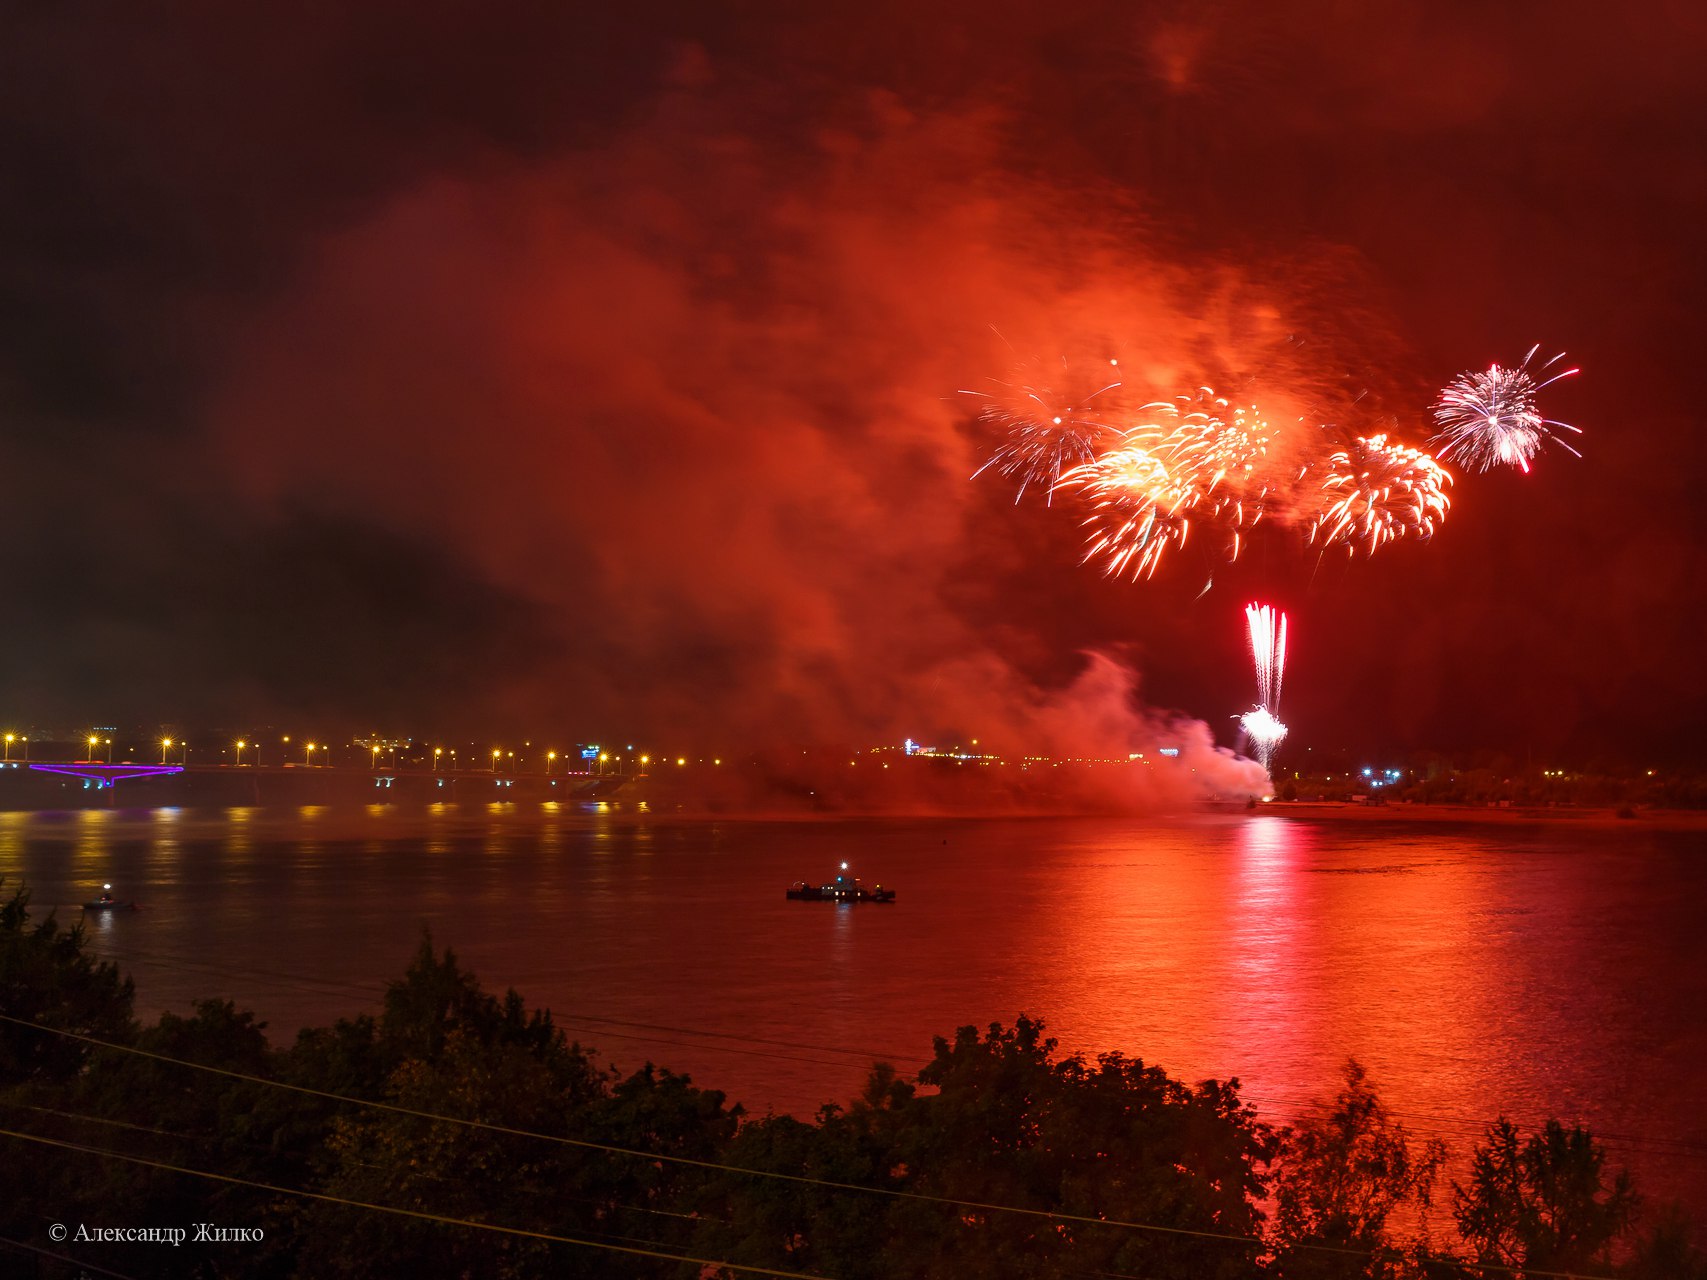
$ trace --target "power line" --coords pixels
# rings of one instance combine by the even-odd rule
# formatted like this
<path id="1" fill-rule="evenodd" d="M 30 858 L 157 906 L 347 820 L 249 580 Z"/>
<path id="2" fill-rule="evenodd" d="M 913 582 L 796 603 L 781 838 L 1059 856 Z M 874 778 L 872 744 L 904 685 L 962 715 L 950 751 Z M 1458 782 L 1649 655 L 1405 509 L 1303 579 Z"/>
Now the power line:
<path id="1" fill-rule="evenodd" d="M 570 1237 L 384 1205 L 179 1166 L 123 1153 L 0 1128 L 0 1136 L 130 1163 L 149 1168 L 328 1203 L 496 1233 L 705 1266 L 721 1267 L 788 1280 L 831 1280 L 823 1276 L 670 1253 L 594 1239 Z M 1616 1280 L 1579 1271 L 1566 1272 L 1447 1258 L 1418 1258 L 1423 1266 L 1463 1268 L 1469 1266 L 1486 1273 L 1495 1272 L 1528 1280 Z M 1260 1238 L 1223 1235 L 1099 1219 L 1082 1219 L 1007 1206 L 979 1206 L 972 1202 L 950 1202 L 975 1207 L 987 1207 L 1060 1219 L 1086 1221 L 1102 1225 L 1135 1227 L 1266 1246 Z M 1377 1248 L 1368 1250 L 1304 1242 L 1293 1247 L 1343 1256 L 1374 1259 L 1385 1253 L 1396 1256 L 1397 1250 Z M 1097 1272 L 1124 1280 L 1141 1280 L 1118 1273 Z M 823 1183 L 833 1187 L 843 1184 Z"/>
<path id="2" fill-rule="evenodd" d="M 745 1045 L 775 1046 L 891 1063 L 911 1059 L 913 1054 L 884 1053 L 606 1017 L 602 1015 L 548 1010 L 559 1028 L 652 1044 L 832 1067 L 850 1064 L 741 1047 Z M 125 949 L 122 957 L 157 967 L 197 970 L 321 994 L 328 988 L 371 999 L 381 998 L 389 985 L 360 984 L 278 971 L 218 965 L 186 959 L 173 954 Z M 1655 1138 L 1596 1129 L 1593 1138 L 1609 1151 L 1627 1158 L 1647 1154 L 1673 1159 L 1707 1160 L 1707 1146 L 1681 1139 Z M 1387 1108 L 1388 1116 L 1405 1125 L 1409 1135 L 1475 1143 L 1486 1137 L 1488 1122 L 1431 1113 Z M 1278 1128 L 1306 1121 L 1308 1112 L 1327 1113 L 1335 1103 L 1329 1098 L 1302 1100 L 1276 1095 L 1255 1095 L 1241 1091 L 1244 1102 L 1273 1111 L 1259 1118 Z M 897 1072 L 897 1079 L 917 1083 L 919 1072 Z M 672 1039 L 671 1035 L 696 1037 L 692 1042 Z M 635 1028 L 631 1031 L 609 1031 L 610 1026 Z M 709 1043 L 716 1039 L 736 1042 L 731 1044 Z"/>
<path id="3" fill-rule="evenodd" d="M 823 1276 L 696 1257 L 592 1239 L 571 1237 L 377 1204 L 200 1170 L 51 1138 L 0 1128 L 1 1136 L 110 1159 L 115 1159 L 149 1168 L 328 1203 L 422 1220 L 548 1242 L 608 1250 L 615 1252 L 701 1266 L 721 1267 L 788 1280 L 828 1280 Z"/>
<path id="4" fill-rule="evenodd" d="M 1114 1226 L 1156 1233 L 1233 1242 L 1248 1246 L 1260 1246 L 1266 1243 L 1258 1237 L 1096 1217 L 953 1198 L 894 1188 L 873 1187 L 774 1171 L 758 1170 L 695 1158 L 635 1149 L 444 1115 L 345 1095 L 179 1059 L 134 1047 L 115 1044 L 73 1032 L 39 1025 L 0 1013 L 0 1022 L 10 1023 L 115 1051 L 259 1085 L 410 1117 L 645 1160 L 666 1162 L 714 1171 L 939 1204 L 986 1212 L 999 1212 L 1099 1226 Z"/>
<path id="5" fill-rule="evenodd" d="M 430 1121 L 641 1159 L 820 1187 L 944 1205 L 956 1208 L 1040 1218 L 1053 1222 L 1112 1227 L 1173 1236 L 1235 1243 L 1248 1248 L 1270 1248 L 1271 1242 L 1258 1237 L 975 1201 L 892 1188 L 873 1187 L 774 1171 L 768 1171 L 530 1131 L 361 1099 L 175 1058 L 1 1015 L 0 1020 L 112 1050 L 264 1086 Z M 1480 1262 L 1472 1264 L 1485 1271 L 1550 1280 L 1592 1280 L 1580 1272 L 1557 1272 Z M 1374 1258 L 1382 1252 L 1301 1241 L 1294 1247 L 1345 1256 Z M 142 1159 L 66 1143 L 53 1144 L 148 1164 Z M 257 1183 L 245 1184 L 323 1199 L 336 1199 L 310 1192 L 294 1192 Z M 1 1129 L 0 1135 L 49 1142 L 54 1141 Z M 1464 1265 L 1460 1260 L 1428 1260 L 1431 1265 Z M 207 1177 L 242 1183 L 240 1179 L 203 1173 Z M 360 1205 L 393 1213 L 383 1206 Z"/>
<path id="6" fill-rule="evenodd" d="M 602 1037 L 831 1067 L 843 1067 L 846 1063 L 740 1047 L 744 1045 L 775 1046 L 891 1063 L 911 1059 L 913 1054 L 886 1053 L 605 1017 L 601 1015 L 550 1010 L 554 1023 L 565 1030 L 594 1032 Z M 121 958 L 158 967 L 197 970 L 321 994 L 330 988 L 370 999 L 382 998 L 387 987 L 267 970 L 204 963 L 168 953 L 125 949 Z M 1593 1137 L 1609 1151 L 1629 1157 L 1647 1153 L 1672 1159 L 1707 1160 L 1707 1146 L 1681 1139 L 1655 1138 L 1596 1129 Z M 1487 1123 L 1462 1117 L 1387 1108 L 1387 1115 L 1405 1125 L 1410 1135 L 1474 1142 L 1486 1137 Z M 1244 1101 L 1260 1108 L 1275 1108 L 1261 1119 L 1276 1126 L 1300 1124 L 1306 1112 L 1324 1113 L 1333 1107 L 1333 1099 L 1315 1098 L 1304 1100 L 1271 1094 L 1259 1096 L 1241 1091 Z M 897 1072 L 898 1079 L 917 1083 L 919 1072 Z M 671 1039 L 671 1035 L 696 1037 L 692 1042 Z M 631 1031 L 610 1031 L 609 1026 L 635 1028 Z M 731 1044 L 709 1043 L 716 1039 L 736 1042 Z"/>
<path id="7" fill-rule="evenodd" d="M 0 1105 L 10 1106 L 14 1109 L 83 1123 L 150 1135 L 204 1146 L 217 1141 L 229 1146 L 229 1141 L 206 1134 L 165 1130 L 104 1117 L 27 1104 L 14 1104 L 0 1101 Z M 561 1200 L 636 1213 L 688 1221 L 725 1221 L 703 1213 L 688 1214 L 676 1211 L 568 1195 L 559 1189 L 554 1194 Z M 253 1155 L 276 1156 L 276 1149 L 253 1143 L 242 1143 L 242 1147 Z M 442 1183 L 456 1182 L 468 1186 L 467 1180 L 422 1172 L 420 1176 Z M 369 1168 L 380 1167 L 369 1164 Z"/>

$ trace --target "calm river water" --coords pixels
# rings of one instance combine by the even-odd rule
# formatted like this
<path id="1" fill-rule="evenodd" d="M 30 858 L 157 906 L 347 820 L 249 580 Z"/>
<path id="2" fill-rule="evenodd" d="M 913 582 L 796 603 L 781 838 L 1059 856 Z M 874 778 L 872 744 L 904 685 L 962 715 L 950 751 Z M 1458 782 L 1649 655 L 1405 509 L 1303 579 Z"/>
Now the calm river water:
<path id="1" fill-rule="evenodd" d="M 652 1058 L 756 1109 L 806 1113 L 854 1094 L 877 1056 L 913 1071 L 929 1057 L 931 1036 L 1028 1013 L 1045 1019 L 1066 1050 L 1124 1050 L 1188 1079 L 1236 1074 L 1267 1117 L 1286 1120 L 1335 1090 L 1343 1061 L 1354 1055 L 1414 1133 L 1445 1138 L 1461 1155 L 1498 1113 L 1530 1125 L 1552 1115 L 1589 1124 L 1650 1193 L 1707 1211 L 1707 834 L 1632 829 L 1317 821 L 1240 813 L 1151 823 L 1117 819 L 736 821 L 521 805 L 0 813 L 0 875 L 30 884 L 38 907 L 84 901 L 107 880 L 146 909 L 90 923 L 97 949 L 133 973 L 144 1017 L 214 994 L 259 1012 L 279 1042 L 301 1027 L 374 1007 L 429 928 L 497 992 L 510 985 L 624 1070 Z M 784 900 L 789 881 L 827 878 L 838 861 L 900 890 L 897 905 L 842 907 Z"/>

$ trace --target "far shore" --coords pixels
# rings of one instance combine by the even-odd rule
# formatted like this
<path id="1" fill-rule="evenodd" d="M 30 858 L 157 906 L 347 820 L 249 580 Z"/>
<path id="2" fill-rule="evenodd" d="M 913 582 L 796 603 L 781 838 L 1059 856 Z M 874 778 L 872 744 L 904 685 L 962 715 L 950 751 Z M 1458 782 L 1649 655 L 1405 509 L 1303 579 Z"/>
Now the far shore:
<path id="1" fill-rule="evenodd" d="M 1289 817 L 1319 820 L 1453 822 L 1509 824 L 1541 824 L 1677 831 L 1707 831 L 1707 810 L 1635 808 L 1622 817 L 1617 807 L 1447 804 L 1400 802 L 1374 804 L 1338 801 L 1286 801 L 1277 799 L 1257 806 L 1261 812 Z"/>

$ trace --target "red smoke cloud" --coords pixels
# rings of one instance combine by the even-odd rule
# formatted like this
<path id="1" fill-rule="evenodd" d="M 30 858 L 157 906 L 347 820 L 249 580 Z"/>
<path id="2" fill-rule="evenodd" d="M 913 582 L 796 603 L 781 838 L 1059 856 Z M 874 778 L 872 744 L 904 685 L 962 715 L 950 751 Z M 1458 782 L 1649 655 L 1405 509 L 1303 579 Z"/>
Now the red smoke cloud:
<path id="1" fill-rule="evenodd" d="M 982 459 L 963 388 L 978 386 L 1023 354 L 1119 344 L 1125 372 L 1166 392 L 1194 384 L 1233 347 L 1257 363 L 1286 350 L 1275 301 L 1221 278 L 1211 290 L 1147 252 L 1095 196 L 1019 183 L 997 162 L 997 124 L 984 116 L 920 119 L 873 100 L 850 127 L 765 146 L 706 118 L 707 99 L 685 88 L 614 145 L 523 168 L 510 164 L 427 179 L 320 246 L 298 283 L 239 339 L 242 355 L 213 412 L 214 445 L 249 496 L 266 504 L 314 500 L 440 544 L 559 619 L 563 657 L 547 688 L 510 689 L 511 707 L 626 731 L 739 743 L 793 740 L 871 742 L 958 732 L 1000 750 L 1119 755 L 1182 736 L 1177 725 L 1159 729 L 1134 707 L 1132 677 L 1101 657 L 1067 690 L 1038 690 L 1008 667 L 950 599 L 967 590 L 968 545 L 1003 533 L 979 527 L 971 475 Z M 1260 772 L 1215 755 L 1199 729 L 1203 776 L 1238 795 L 1260 788 Z"/>

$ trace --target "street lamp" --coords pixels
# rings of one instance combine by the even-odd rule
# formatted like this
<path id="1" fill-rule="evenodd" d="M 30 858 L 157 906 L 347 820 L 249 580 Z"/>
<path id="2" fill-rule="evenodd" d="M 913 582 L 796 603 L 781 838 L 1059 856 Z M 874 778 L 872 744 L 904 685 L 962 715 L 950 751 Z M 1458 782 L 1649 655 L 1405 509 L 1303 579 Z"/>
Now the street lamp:
<path id="1" fill-rule="evenodd" d="M 169 751 L 173 744 L 173 740 L 168 737 L 161 740 L 161 750 L 162 748 L 161 763 L 163 766 L 167 764 L 167 756 Z"/>
<path id="2" fill-rule="evenodd" d="M 305 745 L 305 766 L 311 765 L 312 759 L 312 755 L 316 748 L 316 744 L 310 742 Z"/>
<path id="3" fill-rule="evenodd" d="M 242 754 L 248 744 L 242 740 L 238 740 L 235 745 L 236 752 L 235 767 L 242 767 Z"/>
<path id="4" fill-rule="evenodd" d="M 106 755 L 106 763 L 112 764 L 112 749 L 113 741 L 110 737 L 105 739 Z"/>
<path id="5" fill-rule="evenodd" d="M 551 771 L 552 765 L 556 758 L 557 754 L 555 751 L 548 751 L 547 756 L 546 769 L 545 771 L 548 777 Z"/>
<path id="6" fill-rule="evenodd" d="M 496 773 L 497 767 L 502 754 L 501 749 L 494 748 L 492 752 L 492 773 Z"/>
<path id="7" fill-rule="evenodd" d="M 96 753 L 100 743 L 99 735 L 91 735 L 87 740 L 89 749 L 88 760 L 92 764 L 95 760 Z"/>
<path id="8" fill-rule="evenodd" d="M 4 761 L 9 763 L 10 755 L 10 751 L 13 743 L 16 739 L 16 735 L 12 733 L 8 733 L 4 735 Z"/>
<path id="9" fill-rule="evenodd" d="M 435 747 L 433 754 L 433 762 L 432 767 L 435 772 L 439 769 L 441 759 L 443 752 L 443 748 Z"/>
<path id="10" fill-rule="evenodd" d="M 378 745 L 371 745 L 372 761 L 372 768 L 377 770 L 378 760 L 381 749 Z"/>
<path id="11" fill-rule="evenodd" d="M 640 767 L 643 773 L 650 762 L 650 756 L 647 754 L 642 754 L 639 759 Z"/>

